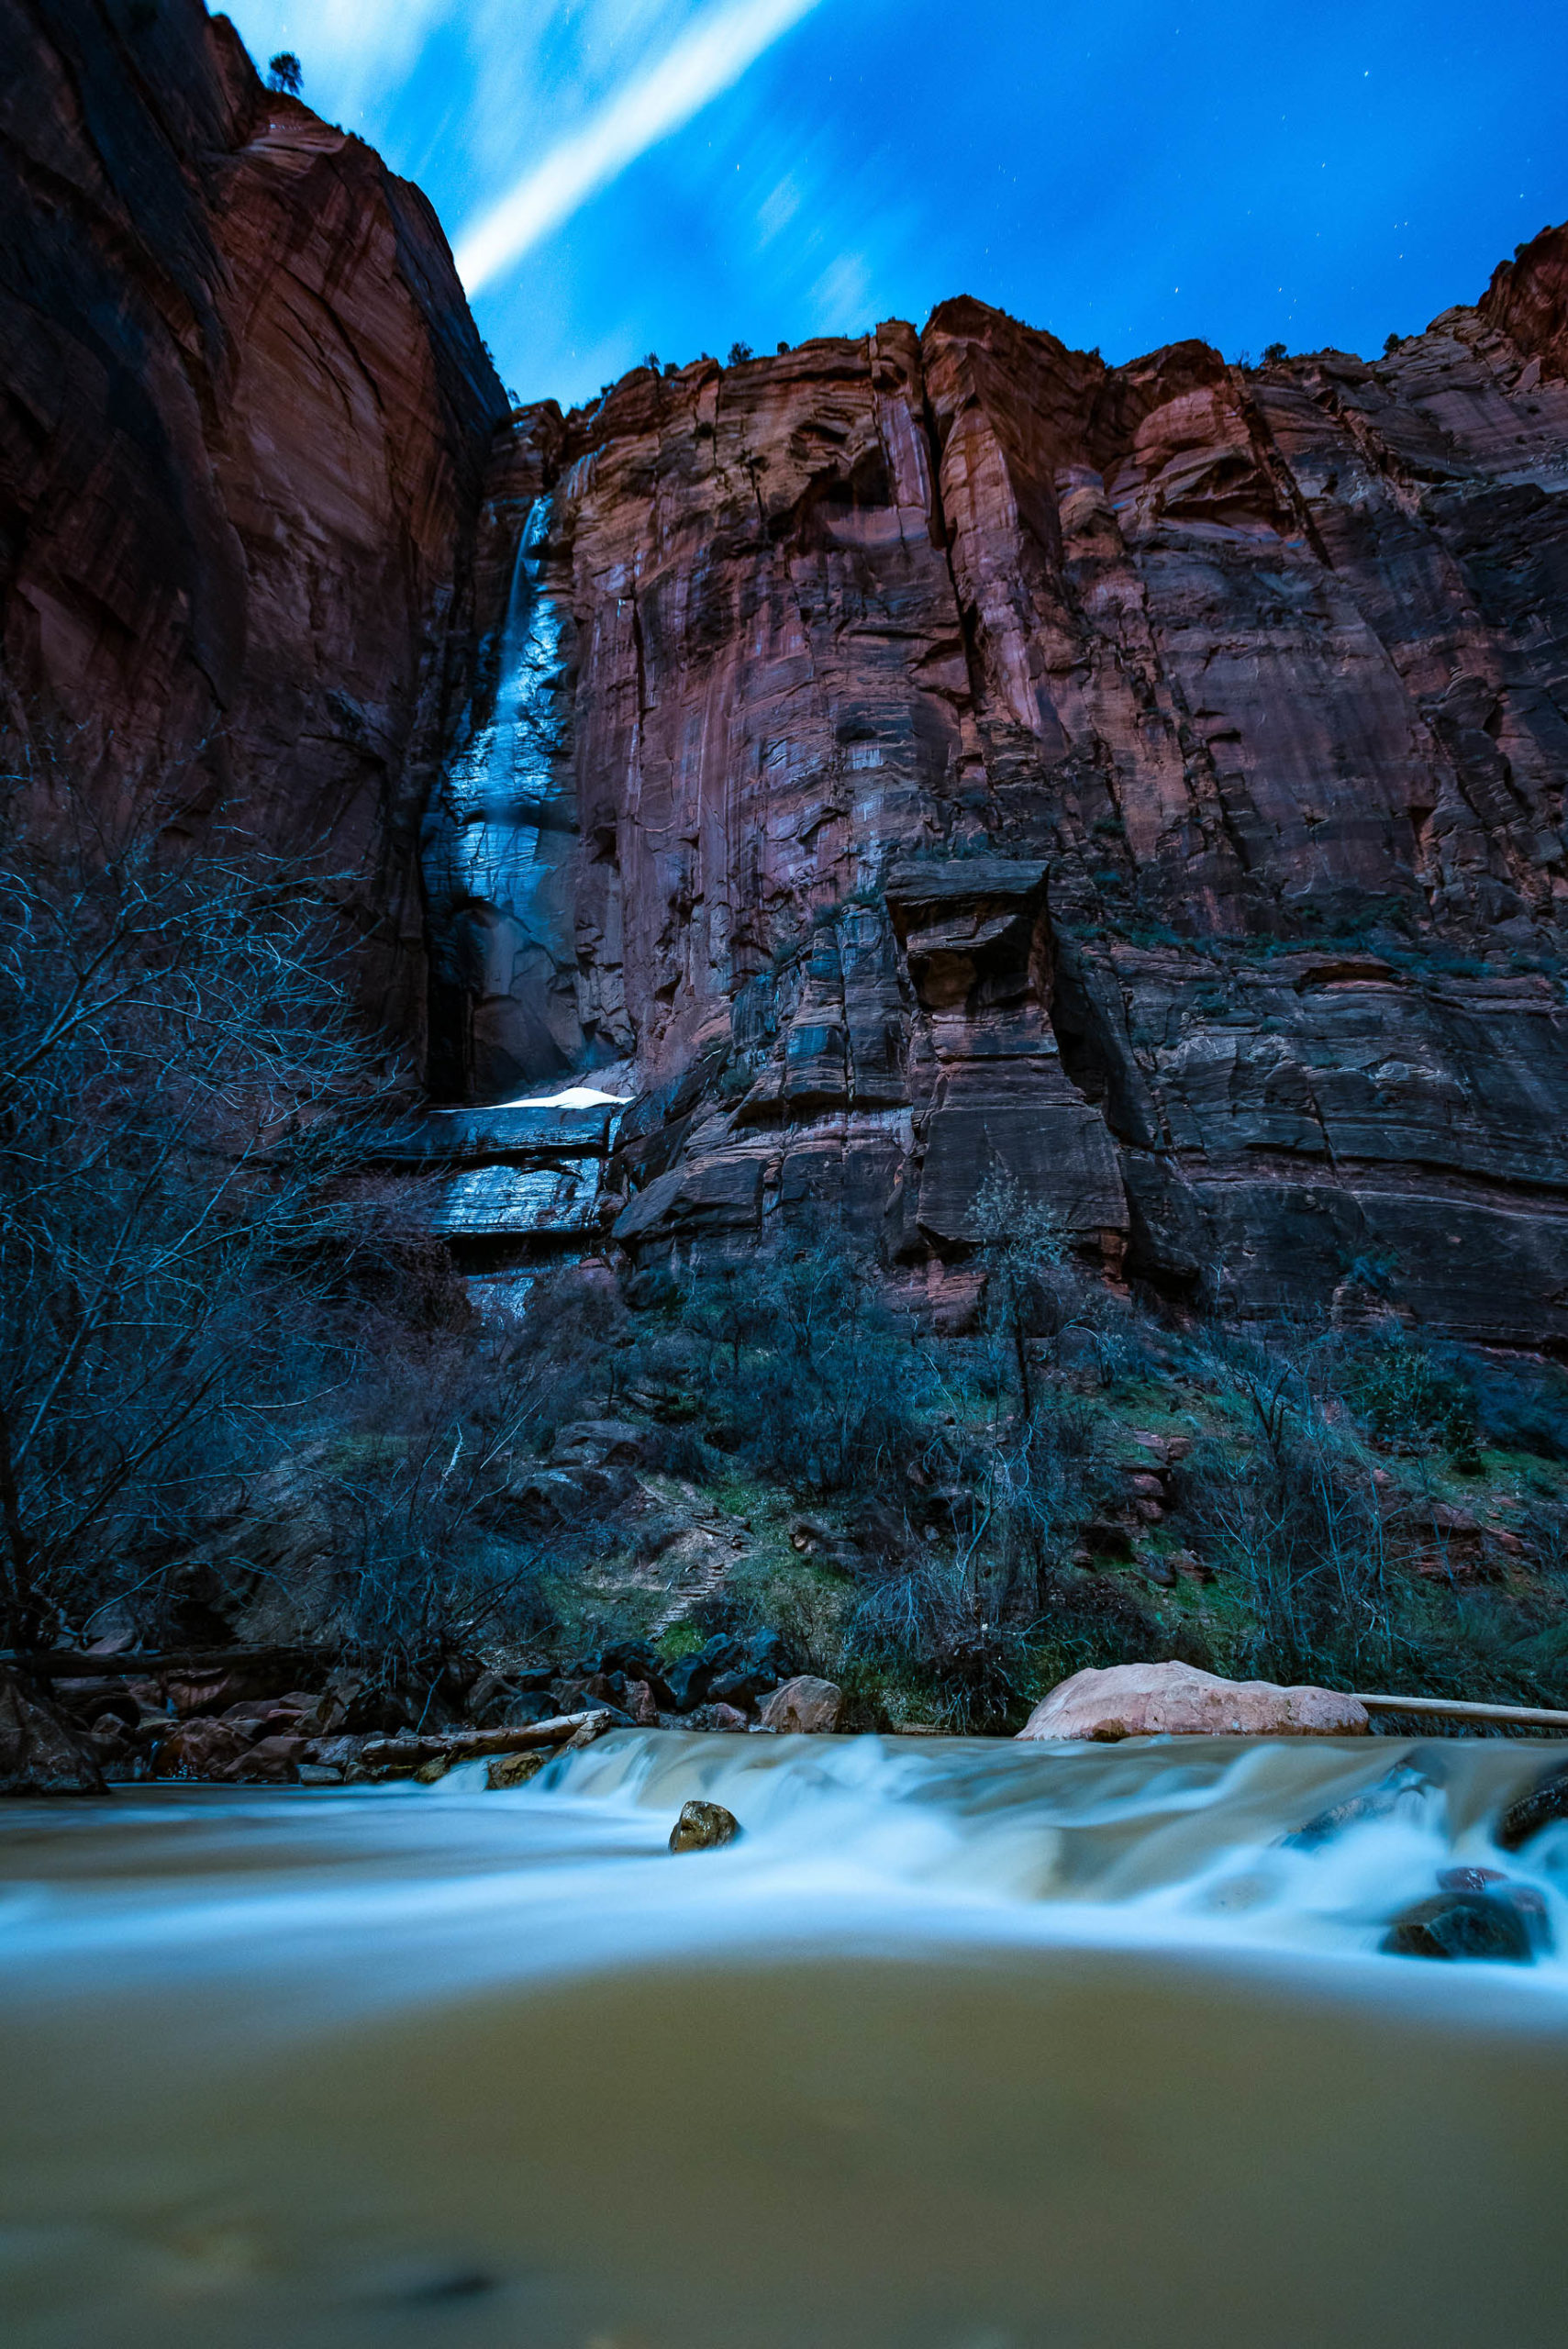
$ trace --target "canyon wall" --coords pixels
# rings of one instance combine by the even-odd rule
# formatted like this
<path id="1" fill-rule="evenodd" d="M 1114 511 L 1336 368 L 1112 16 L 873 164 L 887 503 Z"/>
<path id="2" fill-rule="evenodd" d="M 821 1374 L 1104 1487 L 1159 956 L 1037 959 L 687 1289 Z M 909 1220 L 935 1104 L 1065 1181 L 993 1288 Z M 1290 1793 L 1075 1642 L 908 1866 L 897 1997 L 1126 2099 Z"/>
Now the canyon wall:
<path id="1" fill-rule="evenodd" d="M 553 941 L 475 984 L 469 1079 L 493 1099 L 522 1077 L 621 1062 L 635 1083 L 601 1213 L 633 1253 L 748 1246 L 821 1207 L 840 1214 L 944 1315 L 970 1308 L 981 1192 L 1035 1199 L 1113 1274 L 1249 1310 L 1292 1299 L 1353 1313 L 1381 1297 L 1430 1327 L 1511 1344 L 1568 1342 L 1568 1019 L 1562 991 L 1568 708 L 1568 231 L 1556 230 L 1498 272 L 1485 295 L 1372 362 L 1331 351 L 1246 370 L 1194 342 L 1113 369 L 974 301 L 740 365 L 632 373 L 585 412 L 528 411 L 496 457 L 489 511 L 513 537 L 528 513 L 530 594 L 554 611 L 539 696 L 573 842 L 552 852 Z"/>
<path id="2" fill-rule="evenodd" d="M 193 0 L 0 0 L 0 658 L 10 732 L 55 758 L 72 784 L 178 806 L 183 826 L 221 820 L 336 874 L 347 916 L 362 938 L 364 990 L 417 1043 L 424 1026 L 425 964 L 417 833 L 472 657 L 471 558 L 490 439 L 508 411 L 429 205 L 362 144 L 261 83 L 230 25 Z"/>
<path id="3" fill-rule="evenodd" d="M 261 84 L 230 27 L 192 0 L 0 0 L 0 685 L 12 740 L 53 748 L 79 785 L 241 826 L 275 850 L 337 869 L 367 993 L 418 1052 L 473 1163 L 450 1228 L 494 1250 L 614 1241 L 635 1259 L 753 1249 L 829 1213 L 950 1324 L 973 1308 L 975 1242 L 1000 1199 L 1034 1202 L 1106 1274 L 1219 1307 L 1398 1308 L 1427 1327 L 1500 1343 L 1568 1347 L 1568 230 L 1543 232 L 1465 306 L 1371 362 L 1332 351 L 1245 369 L 1193 342 L 1113 369 L 974 301 L 741 364 L 631 372 L 588 409 L 508 412 L 428 205 L 361 144 Z M 623 1115 L 505 1106 L 575 1075 L 630 1101 Z"/>

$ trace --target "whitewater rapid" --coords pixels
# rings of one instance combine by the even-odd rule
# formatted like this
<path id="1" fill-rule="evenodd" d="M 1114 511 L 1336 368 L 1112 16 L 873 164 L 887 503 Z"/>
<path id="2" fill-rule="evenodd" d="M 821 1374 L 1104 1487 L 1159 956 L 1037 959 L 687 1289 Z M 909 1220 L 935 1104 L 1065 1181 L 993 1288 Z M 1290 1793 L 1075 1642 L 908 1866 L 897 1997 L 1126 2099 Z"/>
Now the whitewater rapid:
<path id="1" fill-rule="evenodd" d="M 0 2136 L 0 2291 L 14 2343 L 350 2349 L 375 2343 L 851 2349 L 1112 2349 L 1151 2329 L 1167 2343 L 1372 2342 L 1551 2343 L 1568 2337 L 1560 2215 L 1568 2158 L 1568 1825 L 1503 1855 L 1491 1836 L 1499 1811 L 1563 1751 L 1495 1742 L 1154 1741 L 1056 1750 L 978 1742 L 695 1737 L 628 1731 L 556 1763 L 524 1790 L 490 1794 L 466 1765 L 432 1789 L 123 1789 L 105 1804 L 17 1805 L 0 1819 L 0 2005 L 8 2123 Z M 1556 1943 L 1534 1965 L 1428 1963 L 1380 1954 L 1389 1921 L 1455 1865 L 1496 1868 L 1538 1897 Z M 728 1849 L 672 1857 L 669 1828 L 691 1796 L 724 1802 L 745 1831 Z M 1306 1843 L 1291 1840 L 1327 1809 L 1385 1786 L 1372 1815 Z"/>

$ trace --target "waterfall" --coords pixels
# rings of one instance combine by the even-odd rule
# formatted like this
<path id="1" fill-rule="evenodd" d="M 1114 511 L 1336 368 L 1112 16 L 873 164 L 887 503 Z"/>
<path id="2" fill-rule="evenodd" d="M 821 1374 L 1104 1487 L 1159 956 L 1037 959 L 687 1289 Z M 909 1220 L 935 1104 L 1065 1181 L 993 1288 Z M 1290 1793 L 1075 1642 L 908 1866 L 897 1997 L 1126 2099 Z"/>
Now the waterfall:
<path id="1" fill-rule="evenodd" d="M 479 1097 L 501 1097 L 572 1067 L 581 1052 L 571 906 L 565 897 L 563 866 L 575 833 L 575 799 L 569 767 L 562 687 L 566 666 L 565 616 L 544 581 L 552 500 L 543 495 L 531 502 L 519 539 L 500 645 L 497 680 L 492 709 L 448 768 L 426 821 L 422 846 L 433 968 L 444 985 L 467 998 L 472 1019 L 472 1085 Z"/>

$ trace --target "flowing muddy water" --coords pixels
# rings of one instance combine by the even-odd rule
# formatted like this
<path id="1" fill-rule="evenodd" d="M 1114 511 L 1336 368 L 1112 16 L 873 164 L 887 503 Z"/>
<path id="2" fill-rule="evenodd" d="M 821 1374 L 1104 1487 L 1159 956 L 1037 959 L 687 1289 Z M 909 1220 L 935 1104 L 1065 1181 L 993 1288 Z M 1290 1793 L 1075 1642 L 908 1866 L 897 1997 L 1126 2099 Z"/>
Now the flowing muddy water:
<path id="1" fill-rule="evenodd" d="M 0 2302 L 15 2349 L 1306 2349 L 1396 2341 L 1429 2349 L 1562 2349 L 1568 2325 L 1568 1962 L 1428 1964 L 1377 1953 L 1387 1920 L 1455 1864 L 1498 1865 L 1539 1891 L 1568 1951 L 1568 1824 L 1503 1859 L 1487 1822 L 1567 1748 L 1478 1742 L 1141 1741 L 1106 1750 L 915 1741 L 703 1738 L 622 1731 L 514 1793 L 484 1793 L 466 1767 L 434 1789 L 123 1790 L 106 1802 L 16 1805 L 0 1819 Z M 747 1831 L 728 1850 L 672 1857 L 664 1847 L 680 1802 L 697 1794 L 727 1803 Z M 1394 1808 L 1301 1849 L 1280 1839 L 1407 1765 Z"/>

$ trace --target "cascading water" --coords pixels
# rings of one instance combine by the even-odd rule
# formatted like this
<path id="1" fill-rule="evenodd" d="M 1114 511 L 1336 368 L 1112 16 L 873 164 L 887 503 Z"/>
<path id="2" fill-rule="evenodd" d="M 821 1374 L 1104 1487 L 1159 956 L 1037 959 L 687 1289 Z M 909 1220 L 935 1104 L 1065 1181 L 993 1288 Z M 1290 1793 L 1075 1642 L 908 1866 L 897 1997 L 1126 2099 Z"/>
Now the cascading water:
<path id="1" fill-rule="evenodd" d="M 266 2348 L 584 2349 L 1120 2349 L 1130 2342 L 1299 2349 L 1397 2338 L 1432 2349 L 1544 2349 L 1568 2337 L 1561 2221 L 1568 2110 L 1568 1822 L 1505 1854 L 1493 1835 L 1500 1811 L 1564 1749 L 1469 1742 L 1138 1741 L 1112 1750 L 882 1740 L 705 1738 L 627 1731 L 553 1765 L 525 1791 L 487 1794 L 468 1765 L 431 1790 L 124 1790 L 106 1804 L 17 1806 L 5 1822 L 0 1953 L 6 2037 L 0 2282 L 12 2344 Z M 1529 1964 L 1431 1964 L 1381 1953 L 1391 1919 L 1455 1868 L 1501 1871 L 1556 1943 Z M 672 1857 L 670 1824 L 691 1796 L 725 1802 L 745 1831 L 726 1850 Z"/>
<path id="2" fill-rule="evenodd" d="M 422 849 L 433 965 L 443 985 L 473 1005 L 472 1081 L 480 1096 L 498 1098 L 573 1065 L 583 1047 L 575 996 L 575 942 L 562 871 L 577 823 L 561 712 L 566 625 L 561 606 L 545 583 L 552 500 L 535 498 L 520 533 L 500 648 L 498 678 L 491 714 L 450 765 L 425 824 Z"/>

